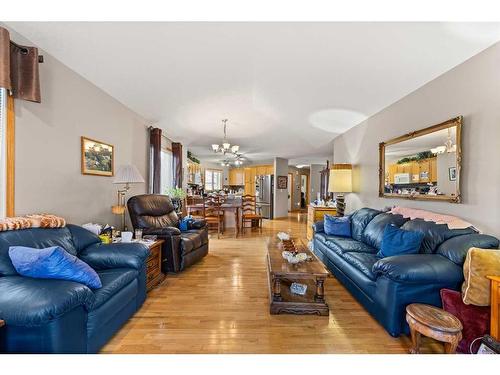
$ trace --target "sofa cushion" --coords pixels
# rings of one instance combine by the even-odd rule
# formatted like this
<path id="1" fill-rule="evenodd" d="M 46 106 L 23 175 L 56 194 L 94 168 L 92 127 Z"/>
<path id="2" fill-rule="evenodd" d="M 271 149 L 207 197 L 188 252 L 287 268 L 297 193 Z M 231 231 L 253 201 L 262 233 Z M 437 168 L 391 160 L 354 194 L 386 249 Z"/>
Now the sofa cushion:
<path id="1" fill-rule="evenodd" d="M 450 230 L 446 224 L 436 224 L 435 222 L 425 221 L 422 219 L 414 219 L 406 222 L 401 228 L 406 230 L 423 232 L 424 238 L 421 246 L 420 253 L 430 254 L 435 253 L 439 245 L 440 245 L 447 240 L 453 237 L 468 234 L 473 234 L 477 232 L 471 228 Z"/>
<path id="2" fill-rule="evenodd" d="M 72 255 L 77 255 L 77 253 L 70 230 L 66 227 L 62 228 L 49 229 L 35 228 L 21 230 L 0 232 L 0 276 L 13 275 L 18 275 L 11 261 L 8 252 L 10 246 L 23 246 L 41 249 L 54 246 L 60 246 Z"/>
<path id="3" fill-rule="evenodd" d="M 457 236 L 447 240 L 438 247 L 435 254 L 440 254 L 451 260 L 453 262 L 458 265 L 463 265 L 469 249 L 473 247 L 477 247 L 485 249 L 498 249 L 499 245 L 499 240 L 493 236 L 481 234 L 472 234 L 468 235 Z"/>
<path id="4" fill-rule="evenodd" d="M 372 271 L 376 274 L 385 276 L 390 279 L 399 283 L 444 284 L 450 285 L 460 283 L 463 279 L 462 268 L 440 255 L 434 254 L 409 254 L 389 257 L 378 260 L 374 265 Z"/>
<path id="5" fill-rule="evenodd" d="M 61 316 L 79 306 L 83 306 L 87 309 L 91 307 L 94 302 L 95 297 L 93 293 L 89 288 L 82 284 L 71 281 L 48 279 L 37 279 L 20 276 L 7 276 L 0 279 L 0 317 L 5 320 L 8 325 L 17 326 L 36 326 L 44 324 Z"/>
<path id="6" fill-rule="evenodd" d="M 95 299 L 90 309 L 91 310 L 97 309 L 132 281 L 137 278 L 138 274 L 137 270 L 126 268 L 116 268 L 114 269 L 99 270 L 98 273 L 102 283 L 102 288 L 94 291 Z"/>
<path id="7" fill-rule="evenodd" d="M 363 232 L 370 221 L 376 216 L 382 212 L 380 211 L 369 208 L 362 208 L 350 215 L 351 223 L 351 230 L 352 238 L 358 241 L 362 241 L 362 236 Z"/>
<path id="8" fill-rule="evenodd" d="M 342 255 L 343 258 L 352 265 L 360 271 L 371 280 L 376 280 L 376 275 L 372 271 L 373 266 L 379 259 L 375 254 L 363 253 L 351 252 L 347 252 Z"/>
<path id="9" fill-rule="evenodd" d="M 333 237 L 329 237 L 327 244 L 331 246 L 337 253 L 342 254 L 348 252 L 367 253 L 374 254 L 378 251 L 376 249 L 362 242 L 355 240 L 351 238 Z"/>
<path id="10" fill-rule="evenodd" d="M 351 222 L 349 216 L 340 217 L 336 217 L 331 215 L 325 214 L 324 217 L 324 231 L 327 235 L 331 235 L 350 238 L 351 236 Z"/>
<path id="11" fill-rule="evenodd" d="M 366 227 L 363 233 L 362 237 L 362 241 L 367 244 L 379 250 L 380 250 L 384 231 L 386 225 L 394 225 L 399 227 L 405 223 L 408 219 L 403 218 L 403 216 L 399 215 L 395 215 L 388 213 L 380 213 L 371 220 Z"/>
<path id="12" fill-rule="evenodd" d="M 198 230 L 195 229 L 187 231 L 181 233 L 181 251 L 185 254 L 189 253 L 198 248 L 208 243 L 208 232 L 205 230 Z"/>
<path id="13" fill-rule="evenodd" d="M 43 249 L 39 249 L 21 246 L 12 246 L 9 250 L 9 255 L 16 270 L 20 275 L 40 279 L 57 279 L 74 281 L 86 285 L 91 288 L 96 289 L 101 288 L 101 282 L 96 272 L 86 263 L 82 261 L 75 256 L 70 254 L 59 246 L 55 246 Z"/>

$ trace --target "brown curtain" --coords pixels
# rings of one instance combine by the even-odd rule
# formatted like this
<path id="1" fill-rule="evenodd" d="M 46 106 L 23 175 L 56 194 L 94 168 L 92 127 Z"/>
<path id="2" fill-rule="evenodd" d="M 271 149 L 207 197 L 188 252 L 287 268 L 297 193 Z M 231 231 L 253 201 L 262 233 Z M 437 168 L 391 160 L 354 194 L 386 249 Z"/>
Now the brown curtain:
<path id="1" fill-rule="evenodd" d="M 182 164 L 182 144 L 180 143 L 172 142 L 173 169 L 173 173 L 174 179 L 173 183 L 175 187 L 182 188 L 183 175 Z"/>
<path id="2" fill-rule="evenodd" d="M 34 47 L 20 46 L 10 40 L 10 36 L 7 29 L 0 27 L 0 87 L 10 90 L 15 98 L 41 103 L 38 61 L 38 49 Z"/>
<path id="3" fill-rule="evenodd" d="M 162 130 L 159 128 L 150 128 L 150 172 L 151 176 L 150 181 L 150 193 L 155 194 L 161 194 L 161 152 Z"/>

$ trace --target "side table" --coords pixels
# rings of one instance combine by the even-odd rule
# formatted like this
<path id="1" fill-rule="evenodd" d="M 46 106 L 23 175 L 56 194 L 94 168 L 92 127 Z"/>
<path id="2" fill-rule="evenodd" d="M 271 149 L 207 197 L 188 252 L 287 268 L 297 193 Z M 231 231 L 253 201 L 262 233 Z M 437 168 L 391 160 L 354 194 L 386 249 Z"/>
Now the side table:
<path id="1" fill-rule="evenodd" d="M 411 354 L 419 354 L 420 346 L 420 336 L 423 335 L 445 343 L 444 345 L 445 353 L 450 354 L 455 353 L 458 344 L 462 338 L 462 325 L 459 319 L 453 315 L 439 308 L 430 305 L 414 303 L 407 306 L 406 311 L 406 319 L 410 328 L 413 347 L 409 350 Z"/>
<path id="2" fill-rule="evenodd" d="M 150 253 L 146 261 L 146 287 L 148 292 L 162 283 L 165 279 L 165 275 L 161 271 L 162 260 L 161 251 L 164 240 L 158 240 L 148 245 Z"/>

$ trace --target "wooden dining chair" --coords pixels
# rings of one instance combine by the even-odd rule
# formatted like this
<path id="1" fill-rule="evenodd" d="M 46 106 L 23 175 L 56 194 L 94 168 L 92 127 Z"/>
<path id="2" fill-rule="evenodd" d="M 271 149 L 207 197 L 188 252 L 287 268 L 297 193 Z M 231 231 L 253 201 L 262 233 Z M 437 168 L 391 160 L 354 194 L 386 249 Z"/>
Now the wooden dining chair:
<path id="1" fill-rule="evenodd" d="M 204 198 L 200 196 L 189 196 L 187 197 L 186 198 L 186 209 L 187 215 L 191 215 L 194 219 L 204 219 L 205 216 L 204 211 Z"/>
<path id="2" fill-rule="evenodd" d="M 209 230 L 215 227 L 217 228 L 217 238 L 220 238 L 220 234 L 223 233 L 224 227 L 224 216 L 223 212 L 224 212 L 221 208 L 220 200 L 216 197 L 211 196 L 205 199 L 203 207 L 204 207 L 204 219 L 206 222 Z"/>
<path id="3" fill-rule="evenodd" d="M 262 234 L 262 215 L 257 213 L 256 198 L 254 195 L 244 195 L 242 198 L 242 225 L 241 223 L 242 233 L 244 232 L 246 222 L 250 222 L 250 228 L 252 228 L 252 224 L 254 221 L 258 221 L 259 230 Z"/>

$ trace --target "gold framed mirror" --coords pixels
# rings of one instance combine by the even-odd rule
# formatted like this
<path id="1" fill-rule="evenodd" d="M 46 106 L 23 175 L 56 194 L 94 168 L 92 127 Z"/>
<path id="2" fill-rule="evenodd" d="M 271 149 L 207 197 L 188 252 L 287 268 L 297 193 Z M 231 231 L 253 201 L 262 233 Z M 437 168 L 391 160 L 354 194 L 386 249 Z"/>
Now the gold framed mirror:
<path id="1" fill-rule="evenodd" d="M 460 187 L 462 116 L 459 116 L 439 124 L 395 138 L 379 144 L 379 197 L 396 198 L 418 200 L 430 200 L 461 203 Z"/>

